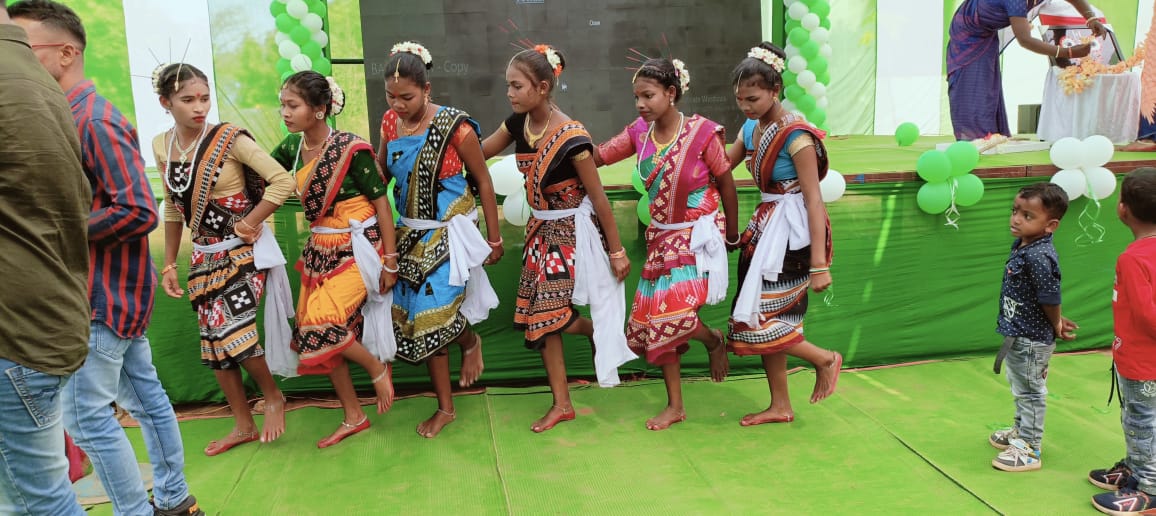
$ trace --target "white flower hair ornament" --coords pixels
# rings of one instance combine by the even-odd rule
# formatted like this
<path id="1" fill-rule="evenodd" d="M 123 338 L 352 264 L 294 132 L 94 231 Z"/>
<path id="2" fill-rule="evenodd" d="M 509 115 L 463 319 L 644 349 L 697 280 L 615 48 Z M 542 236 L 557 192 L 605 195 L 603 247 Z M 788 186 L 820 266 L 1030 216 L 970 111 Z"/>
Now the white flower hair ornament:
<path id="1" fill-rule="evenodd" d="M 539 44 L 534 47 L 534 50 L 545 56 L 549 65 L 553 71 L 554 76 L 557 77 L 561 75 L 563 68 L 561 63 L 561 59 L 556 50 L 551 46 L 543 44 Z"/>
<path id="2" fill-rule="evenodd" d="M 681 93 L 685 94 L 689 91 L 690 77 L 689 73 L 682 61 L 678 59 L 673 59 L 672 62 L 676 72 L 676 77 L 678 78 L 680 87 Z"/>
<path id="3" fill-rule="evenodd" d="M 336 116 L 342 112 L 345 104 L 345 96 L 343 91 L 336 82 L 333 77 L 325 77 L 331 91 L 331 116 Z"/>
<path id="4" fill-rule="evenodd" d="M 772 67 L 777 73 L 782 73 L 785 67 L 783 59 L 774 53 L 767 49 L 759 47 L 752 47 L 748 53 L 747 57 L 753 58 L 761 61 Z"/>
<path id="5" fill-rule="evenodd" d="M 391 56 L 400 52 L 409 53 L 418 56 L 426 66 L 428 69 L 432 64 L 432 56 L 426 48 L 420 44 L 410 41 L 405 41 L 394 45 L 389 52 Z"/>
<path id="6" fill-rule="evenodd" d="M 161 75 L 163 71 L 168 65 L 167 63 L 162 63 L 155 68 L 152 73 L 151 78 L 151 83 L 154 93 L 160 96 L 160 81 Z"/>

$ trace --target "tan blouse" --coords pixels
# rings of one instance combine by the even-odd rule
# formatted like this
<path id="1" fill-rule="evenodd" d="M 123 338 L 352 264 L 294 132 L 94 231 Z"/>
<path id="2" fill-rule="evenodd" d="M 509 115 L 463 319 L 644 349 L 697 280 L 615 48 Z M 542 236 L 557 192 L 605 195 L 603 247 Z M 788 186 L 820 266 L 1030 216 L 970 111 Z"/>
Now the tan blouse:
<path id="1" fill-rule="evenodd" d="M 244 135 L 239 135 L 236 139 L 211 194 L 213 198 L 227 197 L 242 191 L 244 184 L 242 164 L 247 165 L 260 175 L 268 184 L 261 200 L 268 201 L 279 206 L 294 192 L 295 181 L 278 162 L 256 144 L 254 140 Z M 152 142 L 157 165 L 163 175 L 168 156 L 169 131 L 156 136 Z M 183 222 L 184 218 L 173 203 L 165 203 L 164 222 Z"/>

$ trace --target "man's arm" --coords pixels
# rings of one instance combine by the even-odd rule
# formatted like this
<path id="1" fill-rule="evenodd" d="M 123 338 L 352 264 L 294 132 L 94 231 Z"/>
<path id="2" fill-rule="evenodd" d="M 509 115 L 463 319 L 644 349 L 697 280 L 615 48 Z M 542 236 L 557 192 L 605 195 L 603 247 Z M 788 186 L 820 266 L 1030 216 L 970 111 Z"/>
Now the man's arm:
<path id="1" fill-rule="evenodd" d="M 157 225 L 156 203 L 139 150 L 135 135 L 127 126 L 115 124 L 107 120 L 91 120 L 81 133 L 86 162 L 91 163 L 96 201 L 89 217 L 88 238 L 90 242 L 101 244 L 130 241 L 146 237 Z"/>

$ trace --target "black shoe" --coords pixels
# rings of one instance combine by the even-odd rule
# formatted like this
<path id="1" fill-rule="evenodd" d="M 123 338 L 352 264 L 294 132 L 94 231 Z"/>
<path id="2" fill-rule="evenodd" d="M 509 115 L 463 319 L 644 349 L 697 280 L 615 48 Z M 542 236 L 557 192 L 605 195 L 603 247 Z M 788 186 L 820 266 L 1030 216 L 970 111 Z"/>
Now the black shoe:
<path id="1" fill-rule="evenodd" d="M 154 516 L 204 516 L 205 514 L 199 507 L 194 496 L 189 495 L 184 501 L 177 506 L 171 509 L 154 508 Z"/>

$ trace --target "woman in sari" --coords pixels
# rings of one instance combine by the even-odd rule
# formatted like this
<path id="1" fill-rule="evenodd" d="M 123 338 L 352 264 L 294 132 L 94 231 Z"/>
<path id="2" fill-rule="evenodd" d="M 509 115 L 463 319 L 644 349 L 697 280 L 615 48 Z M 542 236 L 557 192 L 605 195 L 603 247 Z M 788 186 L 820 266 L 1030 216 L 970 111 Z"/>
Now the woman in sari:
<path id="1" fill-rule="evenodd" d="M 506 69 L 507 95 L 515 112 L 498 129 L 483 141 L 483 153 L 488 159 L 514 143 L 518 168 L 526 177 L 526 191 L 532 215 L 527 224 L 524 263 L 519 284 L 513 326 L 525 332 L 526 347 L 541 353 L 553 397 L 552 407 L 530 427 L 535 433 L 550 430 L 559 422 L 574 420 L 575 412 L 568 390 L 561 333 L 579 334 L 592 340 L 596 346 L 595 365 L 601 386 L 618 384 L 617 367 L 635 357 L 628 349 L 622 329 L 625 317 L 625 292 L 622 282 L 631 268 L 592 158 L 593 144 L 585 128 L 553 105 L 550 95 L 565 65 L 561 53 L 546 44 L 515 54 Z M 580 317 L 573 304 L 590 304 L 591 319 Z"/>
<path id="2" fill-rule="evenodd" d="M 310 70 L 291 75 L 280 90 L 281 112 L 289 134 L 274 150 L 273 157 L 296 175 L 297 191 L 311 230 L 299 263 L 302 281 L 299 297 L 293 347 L 299 355 L 299 374 L 328 374 L 344 411 L 344 418 L 335 432 L 318 442 L 319 449 L 331 446 L 370 427 L 368 416 L 361 410 L 351 377 L 348 360 L 361 365 L 368 373 L 377 396 L 377 413 L 388 411 L 394 396 L 390 364 L 382 362 L 392 359 L 393 336 L 390 321 L 388 293 L 396 281 L 398 266 L 391 209 L 386 196 L 386 187 L 369 143 L 352 134 L 331 129 L 324 119 L 341 112 L 345 97 L 334 81 Z"/>
<path id="3" fill-rule="evenodd" d="M 1090 43 L 1064 48 L 1033 37 L 1030 20 L 1046 0 L 964 0 L 953 16 L 950 24 L 946 58 L 949 105 L 956 140 L 968 141 L 996 134 L 1011 136 L 1003 93 L 1000 66 L 1000 50 L 999 31 L 1010 26 L 1019 45 L 1032 52 L 1057 58 L 1080 58 L 1090 54 Z M 1087 18 L 1087 24 L 1096 36 L 1105 35 L 1105 28 L 1086 0 L 1066 0 Z"/>
<path id="4" fill-rule="evenodd" d="M 184 296 L 177 274 L 177 260 L 186 224 L 193 244 L 188 281 L 188 295 L 198 319 L 202 363 L 212 369 L 232 412 L 236 425 L 225 438 L 210 442 L 203 452 L 211 457 L 258 438 L 265 442 L 277 439 L 284 430 L 284 397 L 274 381 L 260 345 L 256 322 L 258 303 L 268 281 L 285 274 L 283 267 L 258 267 L 257 261 L 265 258 L 256 254 L 254 244 L 259 237 L 273 238 L 263 222 L 292 194 L 292 178 L 258 146 L 246 129 L 227 123 L 208 125 L 205 120 L 212 104 L 206 74 L 189 64 L 175 63 L 159 67 L 154 75 L 154 87 L 162 106 L 174 116 L 174 128 L 156 136 L 152 145 L 165 187 L 165 266 L 162 270 L 162 287 L 169 297 L 180 298 Z M 246 395 L 240 368 L 244 368 L 261 388 L 265 401 L 265 419 L 259 436 Z"/>
<path id="5" fill-rule="evenodd" d="M 627 326 L 627 341 L 632 351 L 662 368 L 668 396 L 667 408 L 645 423 L 649 430 L 661 430 L 685 420 L 680 378 L 680 355 L 688 350 L 689 338 L 703 343 L 709 352 L 712 380 L 722 382 L 727 374 L 728 360 L 722 332 L 708 327 L 699 319 L 698 310 L 705 304 L 725 300 L 729 270 L 721 228 L 725 225 L 729 240 L 737 243 L 737 196 L 724 144 L 724 127 L 699 115 L 685 116 L 676 106 L 689 85 L 689 74 L 681 61 L 661 58 L 647 60 L 634 75 L 634 94 L 640 117 L 618 135 L 595 149 L 595 164 L 612 164 L 636 154 L 638 162 L 636 170 L 644 184 L 652 222 L 646 230 L 647 255 Z M 725 206 L 726 218 L 718 209 Z"/>
<path id="6" fill-rule="evenodd" d="M 786 371 L 786 354 L 805 359 L 816 367 L 816 380 L 810 401 L 815 404 L 834 393 L 842 362 L 842 354 L 818 347 L 804 339 L 803 322 L 807 307 L 807 288 L 820 293 L 831 285 L 830 263 L 832 256 L 830 225 L 818 184 L 827 171 L 827 153 L 821 141 L 824 134 L 797 114 L 786 112 L 780 101 L 785 53 L 768 42 L 751 49 L 746 58 L 735 68 L 733 82 L 738 105 L 748 119 L 728 153 L 732 165 L 745 159 L 763 196 L 739 242 L 727 245 L 740 250 L 738 277 L 740 285 L 733 307 L 728 347 L 738 356 L 760 355 L 771 392 L 771 404 L 765 411 L 745 415 L 740 422 L 743 426 L 794 421 L 789 395 Z"/>
<path id="7" fill-rule="evenodd" d="M 433 64 L 428 49 L 414 42 L 395 44 L 386 65 L 386 91 L 390 109 L 383 117 L 378 158 L 382 171 L 395 180 L 395 203 L 401 215 L 397 230 L 397 249 L 400 256 L 398 283 L 394 286 L 393 321 L 398 344 L 397 357 L 410 364 L 426 363 L 439 403 L 434 415 L 417 426 L 417 433 L 431 439 L 456 418 L 451 386 L 447 347 L 454 342 L 462 348 L 462 368 L 459 383 L 463 388 L 474 383 L 482 372 L 481 337 L 470 327 L 486 318 L 490 309 L 497 306 L 497 299 L 481 266 L 498 262 L 503 252 L 495 194 L 481 150 L 478 124 L 463 111 L 429 102 L 430 84 L 425 73 Z M 489 242 L 477 230 L 477 206 L 464 167 L 481 197 Z"/>

